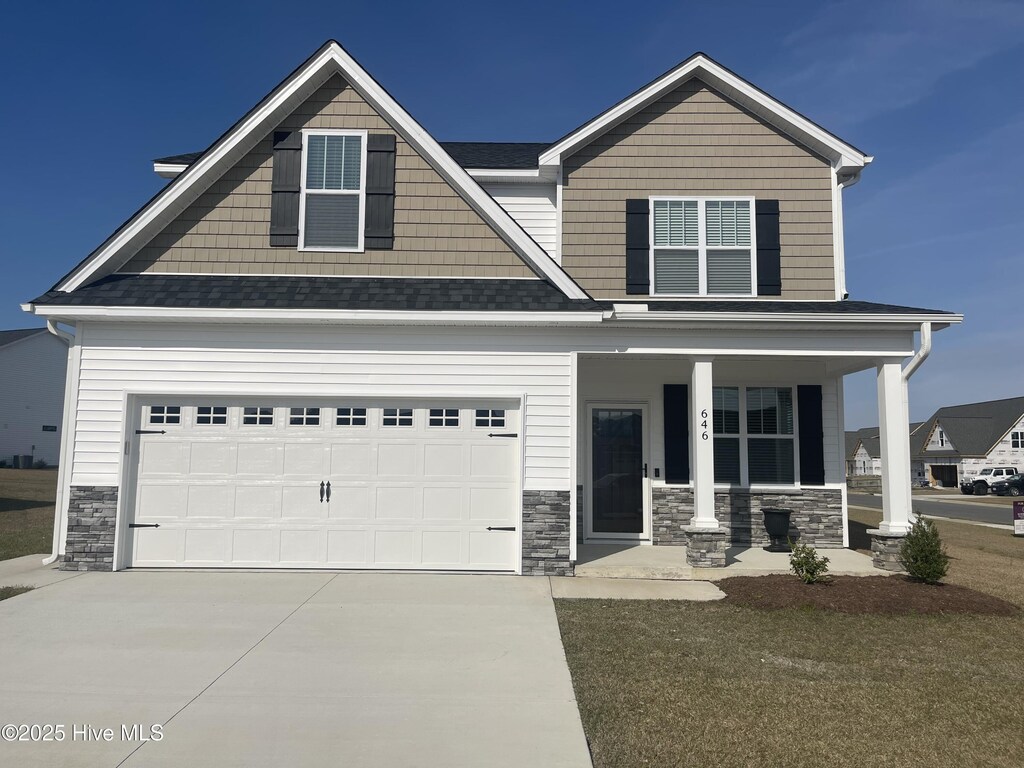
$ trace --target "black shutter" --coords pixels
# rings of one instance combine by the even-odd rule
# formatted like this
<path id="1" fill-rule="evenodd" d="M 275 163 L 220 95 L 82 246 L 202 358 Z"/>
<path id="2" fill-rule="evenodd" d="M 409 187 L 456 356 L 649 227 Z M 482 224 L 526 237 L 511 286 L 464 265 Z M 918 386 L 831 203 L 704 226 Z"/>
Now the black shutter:
<path id="1" fill-rule="evenodd" d="M 822 389 L 820 385 L 799 385 L 797 395 L 799 430 L 800 485 L 824 485 L 825 477 L 823 438 Z"/>
<path id="2" fill-rule="evenodd" d="M 297 247 L 299 228 L 299 205 L 301 190 L 301 168 L 302 136 L 300 131 L 275 131 L 273 135 L 273 159 L 271 197 L 270 247 Z"/>
<path id="3" fill-rule="evenodd" d="M 663 391 L 665 474 L 665 484 L 684 484 L 690 482 L 689 431 L 688 416 L 689 406 L 687 385 L 673 384 L 666 384 Z"/>
<path id="4" fill-rule="evenodd" d="M 395 162 L 396 144 L 394 134 L 369 134 L 367 146 L 366 212 L 365 219 L 364 246 L 368 249 L 392 249 L 394 242 Z"/>
<path id="5" fill-rule="evenodd" d="M 755 200 L 756 225 L 757 271 L 758 296 L 778 296 L 782 294 L 780 256 L 779 217 L 779 200 Z"/>
<path id="6" fill-rule="evenodd" d="M 649 234 L 649 201 L 645 199 L 626 199 L 626 293 L 649 295 L 650 291 L 649 268 L 650 251 Z"/>

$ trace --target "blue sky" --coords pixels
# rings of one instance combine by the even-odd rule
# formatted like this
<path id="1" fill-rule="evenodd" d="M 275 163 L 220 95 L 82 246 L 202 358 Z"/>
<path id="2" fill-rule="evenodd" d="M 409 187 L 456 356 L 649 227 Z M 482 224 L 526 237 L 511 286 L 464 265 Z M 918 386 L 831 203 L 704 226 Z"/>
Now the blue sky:
<path id="1" fill-rule="evenodd" d="M 6 273 L 0 288 L 0 329 L 37 325 L 17 304 L 42 293 L 162 186 L 150 169 L 151 158 L 204 148 L 324 41 L 336 37 L 439 140 L 545 141 L 556 138 L 699 49 L 877 158 L 846 198 L 848 281 L 851 298 L 961 311 L 966 324 L 938 333 L 932 357 L 911 382 L 911 416 L 921 420 L 941 405 L 1024 394 L 1022 252 L 1024 237 L 1024 98 L 1024 3 L 995 0 L 901 0 L 818 3 L 578 2 L 457 3 L 299 2 L 285 5 L 257 0 L 242 3 L 22 3 L 6 11 L 0 46 L 7 119 L 5 173 L 0 189 L 0 253 Z M 847 378 L 847 425 L 851 428 L 877 423 L 873 374 L 864 372 Z"/>

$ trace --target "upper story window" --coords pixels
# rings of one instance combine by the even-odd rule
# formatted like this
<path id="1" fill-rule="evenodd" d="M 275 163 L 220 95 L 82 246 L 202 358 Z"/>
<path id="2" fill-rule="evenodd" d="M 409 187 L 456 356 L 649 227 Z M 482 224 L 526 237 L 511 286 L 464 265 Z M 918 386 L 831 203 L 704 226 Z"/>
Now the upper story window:
<path id="1" fill-rule="evenodd" d="M 365 205 L 366 133 L 357 131 L 324 130 L 303 132 L 303 163 L 299 247 L 306 250 L 351 251 L 363 251 L 363 224 Z"/>
<path id="2" fill-rule="evenodd" d="M 1016 432 L 1011 432 L 1011 448 L 1024 448 L 1024 431 L 1020 431 Z"/>
<path id="3" fill-rule="evenodd" d="M 938 439 L 938 443 L 940 447 L 945 447 L 946 443 L 945 435 L 943 430 L 939 428 L 937 439 Z"/>
<path id="4" fill-rule="evenodd" d="M 650 275 L 653 296 L 754 296 L 755 250 L 753 198 L 673 198 L 651 198 L 651 246 Z"/>

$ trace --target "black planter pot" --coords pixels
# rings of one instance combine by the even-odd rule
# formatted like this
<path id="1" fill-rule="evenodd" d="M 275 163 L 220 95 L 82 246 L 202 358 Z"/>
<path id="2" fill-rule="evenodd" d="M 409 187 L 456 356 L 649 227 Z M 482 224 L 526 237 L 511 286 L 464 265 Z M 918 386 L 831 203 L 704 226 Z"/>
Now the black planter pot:
<path id="1" fill-rule="evenodd" d="M 765 529 L 772 543 L 764 548 L 767 552 L 791 552 L 792 550 L 789 544 L 789 533 L 791 509 L 764 508 L 763 512 Z"/>

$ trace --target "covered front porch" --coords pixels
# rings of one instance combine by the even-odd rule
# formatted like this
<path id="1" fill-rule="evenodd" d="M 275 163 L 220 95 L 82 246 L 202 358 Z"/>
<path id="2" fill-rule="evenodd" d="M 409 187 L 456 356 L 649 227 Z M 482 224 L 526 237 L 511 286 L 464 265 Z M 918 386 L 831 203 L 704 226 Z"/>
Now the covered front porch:
<path id="1" fill-rule="evenodd" d="M 883 343 L 821 334 L 815 342 L 840 348 L 818 350 L 797 335 L 773 349 L 762 335 L 746 349 L 580 351 L 574 357 L 574 488 L 571 555 L 577 575 L 612 575 L 635 572 L 642 578 L 722 578 L 729 575 L 788 572 L 788 555 L 763 551 L 769 540 L 764 523 L 764 509 L 782 509 L 790 512 L 788 538 L 828 551 L 834 573 L 865 575 L 898 568 L 894 555 L 911 524 L 908 416 L 903 359 L 914 355 L 913 332 L 902 329 Z M 877 369 L 883 469 L 883 523 L 872 535 L 874 558 L 848 550 L 843 409 L 843 375 L 871 368 Z"/>

